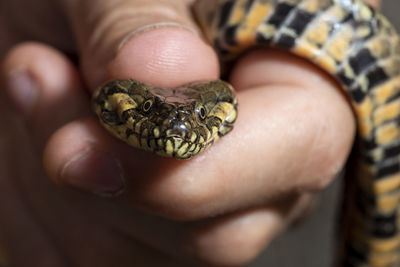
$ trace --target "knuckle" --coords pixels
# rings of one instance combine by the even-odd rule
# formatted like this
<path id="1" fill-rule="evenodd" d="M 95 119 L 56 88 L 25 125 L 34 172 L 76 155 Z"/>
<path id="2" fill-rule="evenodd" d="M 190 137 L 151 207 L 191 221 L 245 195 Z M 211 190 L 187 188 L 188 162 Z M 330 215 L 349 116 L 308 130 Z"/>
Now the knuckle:
<path id="1" fill-rule="evenodd" d="M 354 119 L 351 111 L 346 102 L 342 101 L 334 92 L 336 99 L 333 96 L 323 102 L 330 103 L 330 107 L 324 108 L 317 103 L 316 109 L 321 111 L 311 124 L 309 134 L 307 141 L 307 148 L 304 157 L 307 160 L 302 162 L 301 172 L 304 176 L 302 187 L 311 192 L 320 191 L 326 188 L 341 171 L 349 155 L 353 142 L 355 129 L 354 124 Z M 326 95 L 328 97 L 333 95 Z"/>
<path id="2" fill-rule="evenodd" d="M 254 260 L 264 248 L 274 237 L 277 231 L 273 225 L 272 226 L 265 220 L 266 216 L 259 212 L 251 213 L 234 218 L 226 218 L 208 225 L 208 226 L 197 229 L 191 234 L 190 245 L 195 254 L 195 257 L 200 261 L 209 265 L 222 266 L 242 266 Z"/>
<path id="3" fill-rule="evenodd" d="M 162 199 L 153 199 L 151 200 L 158 202 L 153 204 L 157 205 L 156 209 L 166 217 L 174 220 L 181 221 L 191 221 L 215 215 L 219 209 L 215 204 L 221 202 L 217 200 L 218 196 L 211 191 L 196 189 L 186 189 L 181 187 L 180 189 L 173 190 L 163 194 Z"/>

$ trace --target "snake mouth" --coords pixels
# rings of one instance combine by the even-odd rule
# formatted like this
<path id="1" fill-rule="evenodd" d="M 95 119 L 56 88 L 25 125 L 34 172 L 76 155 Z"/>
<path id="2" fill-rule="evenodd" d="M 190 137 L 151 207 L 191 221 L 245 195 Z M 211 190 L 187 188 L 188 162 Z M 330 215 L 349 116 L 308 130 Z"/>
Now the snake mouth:
<path id="1" fill-rule="evenodd" d="M 179 159 L 188 159 L 198 154 L 210 145 L 212 144 L 212 142 L 202 143 L 198 143 L 189 141 L 178 136 L 170 136 L 165 139 L 159 139 L 159 142 L 163 143 L 162 147 L 158 147 L 154 152 L 160 155 L 173 157 Z"/>
<path id="2" fill-rule="evenodd" d="M 154 152 L 160 155 L 173 157 L 179 159 L 187 159 L 192 157 L 203 151 L 208 146 L 213 143 L 212 140 L 208 140 L 205 134 L 203 136 L 196 131 L 191 131 L 190 124 L 179 121 L 175 121 L 167 127 L 159 137 L 154 143 L 155 147 L 153 145 L 153 152 Z"/>

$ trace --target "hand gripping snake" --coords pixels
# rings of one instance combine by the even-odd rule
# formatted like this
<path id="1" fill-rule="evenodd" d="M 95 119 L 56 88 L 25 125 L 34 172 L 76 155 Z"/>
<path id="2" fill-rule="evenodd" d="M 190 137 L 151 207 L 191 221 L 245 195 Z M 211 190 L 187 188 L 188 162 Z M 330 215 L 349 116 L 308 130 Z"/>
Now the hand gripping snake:
<path id="1" fill-rule="evenodd" d="M 368 266 L 379 267 L 400 266 L 400 223 L 399 219 L 400 177 L 400 49 L 399 36 L 386 18 L 360 0 L 199 0 L 194 7 L 194 12 L 206 36 L 218 52 L 222 65 L 232 64 L 242 53 L 254 47 L 267 46 L 283 49 L 311 61 L 336 78 L 349 98 L 357 120 L 358 134 L 354 150 L 354 158 L 348 165 L 344 201 L 336 266 Z M 197 82 L 174 89 L 163 89 L 128 79 L 110 81 L 98 89 L 93 98 L 93 105 L 102 125 L 114 135 L 133 146 L 163 155 L 183 159 L 189 158 L 201 152 L 224 135 L 231 131 L 237 115 L 237 100 L 231 86 L 222 80 Z"/>
<path id="2" fill-rule="evenodd" d="M 311 61 L 336 78 L 349 98 L 357 120 L 358 133 L 352 160 L 348 164 L 347 178 L 339 240 L 336 266 L 400 266 L 400 223 L 399 219 L 400 177 L 400 49 L 399 36 L 385 17 L 360 0 L 202 0 L 195 3 L 194 12 L 206 36 L 218 52 L 222 65 L 232 64 L 242 53 L 254 47 L 267 46 L 283 49 Z M 116 80 L 107 83 L 98 90 L 93 101 L 95 110 L 103 126 L 114 135 L 132 145 L 162 155 L 184 159 L 195 156 L 232 129 L 237 115 L 237 100 L 231 86 L 223 81 L 198 82 L 174 89 L 157 88 L 132 80 Z"/>

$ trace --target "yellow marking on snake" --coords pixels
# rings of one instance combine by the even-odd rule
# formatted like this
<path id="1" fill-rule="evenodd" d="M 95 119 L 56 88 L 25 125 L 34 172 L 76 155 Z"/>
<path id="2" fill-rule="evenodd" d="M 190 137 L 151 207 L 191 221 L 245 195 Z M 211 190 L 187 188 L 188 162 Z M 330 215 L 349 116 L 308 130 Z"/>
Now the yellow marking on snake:
<path id="1" fill-rule="evenodd" d="M 262 25 L 262 21 L 270 11 L 270 6 L 262 3 L 256 3 L 251 9 L 247 15 L 246 18 L 250 18 L 248 19 L 243 21 L 241 26 L 238 31 L 237 36 L 237 41 L 243 45 L 247 45 L 248 43 L 253 41 L 255 37 L 253 36 L 257 33 L 256 29 L 261 23 Z"/>
<path id="2" fill-rule="evenodd" d="M 395 123 L 391 123 L 391 124 L 384 125 L 377 129 L 376 138 L 378 140 L 376 140 L 378 144 L 387 144 L 394 141 L 399 139 L 399 127 Z"/>
<path id="3" fill-rule="evenodd" d="M 400 76 L 398 76 L 386 82 L 372 92 L 371 91 L 372 97 L 372 99 L 374 99 L 377 105 L 383 105 L 392 97 L 397 93 L 400 91 L 398 86 L 400 83 Z"/>
<path id="4" fill-rule="evenodd" d="M 386 121 L 388 121 L 394 119 L 399 116 L 400 112 L 400 99 L 398 99 L 386 105 L 378 107 L 374 113 L 374 124 L 377 125 L 381 124 Z M 371 112 L 371 110 L 369 114 L 373 113 Z M 367 114 L 369 113 L 365 113 L 363 114 Z"/>
<path id="5" fill-rule="evenodd" d="M 394 175 L 387 177 L 386 178 L 376 182 L 374 185 L 374 192 L 378 195 L 384 194 L 391 191 L 395 188 L 396 188 L 400 187 L 400 174 L 395 174 L 397 175 Z"/>
<path id="6" fill-rule="evenodd" d="M 398 203 L 400 199 L 400 194 L 399 192 L 395 192 L 395 193 L 388 194 L 381 196 L 377 199 L 377 205 L 381 211 L 388 214 L 391 213 L 395 212 L 397 209 Z"/>

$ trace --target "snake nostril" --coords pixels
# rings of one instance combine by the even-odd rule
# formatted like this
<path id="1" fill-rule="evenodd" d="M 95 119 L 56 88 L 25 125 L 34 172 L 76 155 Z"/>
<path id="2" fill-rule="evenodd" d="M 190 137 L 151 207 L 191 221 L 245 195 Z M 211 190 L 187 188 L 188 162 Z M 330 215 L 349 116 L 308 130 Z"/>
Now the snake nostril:
<path id="1" fill-rule="evenodd" d="M 168 134 L 172 136 L 177 136 L 181 138 L 186 138 L 188 134 L 188 130 L 185 124 L 180 122 L 177 122 L 169 129 Z"/>

